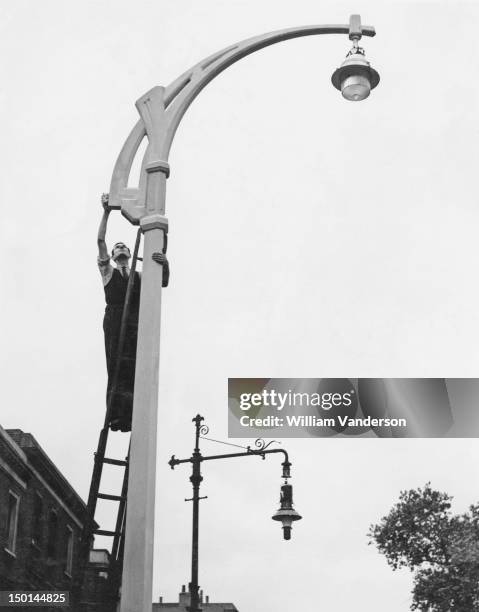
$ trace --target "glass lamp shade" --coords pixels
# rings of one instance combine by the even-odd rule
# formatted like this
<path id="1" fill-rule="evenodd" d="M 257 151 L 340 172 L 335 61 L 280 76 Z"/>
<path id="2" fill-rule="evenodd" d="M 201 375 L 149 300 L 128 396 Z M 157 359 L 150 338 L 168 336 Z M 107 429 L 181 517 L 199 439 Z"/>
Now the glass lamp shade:
<path id="1" fill-rule="evenodd" d="M 368 78 L 360 75 L 354 76 L 347 77 L 341 84 L 341 91 L 344 98 L 350 101 L 359 101 L 368 97 L 370 93 L 371 89 L 370 83 Z"/>
<path id="2" fill-rule="evenodd" d="M 372 68 L 362 52 L 358 51 L 348 55 L 340 67 L 333 74 L 331 79 L 333 85 L 336 89 L 340 90 L 344 98 L 350 101 L 359 101 L 368 97 L 371 90 L 375 88 L 379 82 L 380 78 L 376 70 Z"/>
<path id="3" fill-rule="evenodd" d="M 291 539 L 291 533 L 292 523 L 303 518 L 292 508 L 289 509 L 280 509 L 273 515 L 272 519 L 278 521 L 282 523 L 283 533 L 283 537 L 286 541 Z"/>

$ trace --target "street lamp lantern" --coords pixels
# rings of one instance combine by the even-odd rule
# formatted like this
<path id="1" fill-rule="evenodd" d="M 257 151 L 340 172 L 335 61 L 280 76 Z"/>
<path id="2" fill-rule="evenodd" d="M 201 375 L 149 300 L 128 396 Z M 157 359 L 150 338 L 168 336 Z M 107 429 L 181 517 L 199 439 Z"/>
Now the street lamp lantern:
<path id="1" fill-rule="evenodd" d="M 280 503 L 280 507 L 277 512 L 273 515 L 272 519 L 282 523 L 283 533 L 284 540 L 291 540 L 291 535 L 292 523 L 303 518 L 293 507 L 293 501 L 292 494 L 293 490 L 292 485 L 286 483 L 281 486 Z"/>
<path id="2" fill-rule="evenodd" d="M 368 97 L 371 90 L 375 88 L 378 84 L 380 79 L 378 72 L 372 68 L 365 55 L 364 49 L 358 46 L 355 39 L 353 48 L 350 50 L 342 64 L 333 74 L 331 78 L 333 86 L 340 91 L 345 99 L 351 101 L 360 101 Z"/>

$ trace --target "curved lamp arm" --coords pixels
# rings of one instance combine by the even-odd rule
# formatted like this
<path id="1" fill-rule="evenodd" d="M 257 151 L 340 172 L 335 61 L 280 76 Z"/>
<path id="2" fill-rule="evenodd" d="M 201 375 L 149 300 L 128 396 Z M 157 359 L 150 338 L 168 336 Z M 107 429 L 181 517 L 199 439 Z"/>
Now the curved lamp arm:
<path id="1" fill-rule="evenodd" d="M 163 153 L 167 157 L 177 128 L 184 114 L 191 103 L 207 84 L 227 68 L 241 59 L 255 52 L 272 45 L 287 40 L 306 36 L 326 34 L 350 34 L 350 25 L 324 25 L 322 26 L 309 26 L 295 27 L 265 34 L 248 39 L 212 55 L 196 65 L 182 75 L 165 89 L 164 96 L 165 107 L 169 116 L 168 132 L 165 136 L 164 149 Z M 368 26 L 361 26 L 361 34 L 367 36 L 375 36 L 375 28 Z"/>
<path id="2" fill-rule="evenodd" d="M 167 87 L 155 87 L 146 93 L 135 103 L 141 117 L 126 140 L 115 165 L 110 188 L 109 203 L 112 208 L 121 209 L 124 215 L 133 223 L 138 223 L 141 218 L 147 214 L 146 199 L 147 174 L 160 171 L 169 176 L 168 156 L 174 136 L 184 114 L 192 102 L 206 85 L 228 67 L 243 58 L 264 48 L 283 41 L 306 36 L 328 34 L 348 34 L 350 39 L 358 40 L 363 36 L 375 36 L 375 29 L 370 26 L 361 26 L 359 15 L 352 15 L 349 25 L 317 25 L 294 27 L 265 34 L 251 38 L 226 48 L 206 58 L 181 75 Z M 148 137 L 148 146 L 143 159 L 139 188 L 128 188 L 128 179 L 134 158 L 145 135 Z M 155 209 L 150 206 L 148 210 L 149 214 L 153 212 L 164 214 L 164 210 Z"/>

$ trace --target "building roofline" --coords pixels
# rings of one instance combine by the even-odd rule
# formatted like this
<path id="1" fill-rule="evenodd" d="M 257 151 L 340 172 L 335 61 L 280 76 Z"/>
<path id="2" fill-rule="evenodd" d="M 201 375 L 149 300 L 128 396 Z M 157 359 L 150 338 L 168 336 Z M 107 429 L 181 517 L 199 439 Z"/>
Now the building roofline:
<path id="1" fill-rule="evenodd" d="M 20 429 L 5 429 L 0 426 L 0 437 L 8 444 L 11 449 L 30 471 L 39 472 L 42 477 L 59 498 L 68 499 L 72 510 L 82 524 L 83 523 L 87 507 L 84 501 L 56 466 L 43 449 L 32 434 L 24 432 Z"/>
<path id="2" fill-rule="evenodd" d="M 5 429 L 0 425 L 0 436 L 7 444 L 10 448 L 20 459 L 23 463 L 28 464 L 28 460 L 26 455 L 20 447 L 11 437 Z"/>

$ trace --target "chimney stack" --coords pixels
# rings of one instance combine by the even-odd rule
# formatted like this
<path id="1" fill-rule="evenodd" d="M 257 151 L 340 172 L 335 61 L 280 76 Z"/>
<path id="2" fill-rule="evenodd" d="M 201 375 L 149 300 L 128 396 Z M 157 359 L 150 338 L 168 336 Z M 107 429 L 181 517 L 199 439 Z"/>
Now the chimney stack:
<path id="1" fill-rule="evenodd" d="M 179 604 L 185 606 L 190 606 L 191 602 L 191 597 L 189 591 L 187 593 L 185 585 L 182 585 L 182 590 L 180 594 L 179 595 Z"/>

